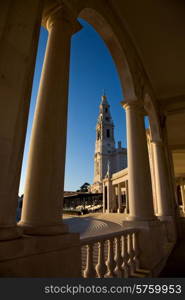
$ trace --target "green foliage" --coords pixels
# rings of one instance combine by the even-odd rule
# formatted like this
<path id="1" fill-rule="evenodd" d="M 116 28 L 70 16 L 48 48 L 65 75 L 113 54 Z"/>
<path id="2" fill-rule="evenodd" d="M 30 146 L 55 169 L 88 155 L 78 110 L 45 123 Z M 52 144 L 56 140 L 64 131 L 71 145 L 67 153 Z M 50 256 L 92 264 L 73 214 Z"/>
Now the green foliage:
<path id="1" fill-rule="evenodd" d="M 81 189 L 77 191 L 81 192 L 88 192 L 88 187 L 91 185 L 89 183 L 85 182 L 80 188 Z"/>

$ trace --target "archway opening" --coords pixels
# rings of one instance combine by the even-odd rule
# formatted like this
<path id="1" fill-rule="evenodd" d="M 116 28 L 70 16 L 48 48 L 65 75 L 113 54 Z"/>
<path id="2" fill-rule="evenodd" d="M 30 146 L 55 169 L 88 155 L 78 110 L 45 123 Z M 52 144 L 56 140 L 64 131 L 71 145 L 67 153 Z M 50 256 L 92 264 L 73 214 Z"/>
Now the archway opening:
<path id="1" fill-rule="evenodd" d="M 94 165 L 95 143 L 97 135 L 96 130 L 97 121 L 100 111 L 101 98 L 104 93 L 110 106 L 111 116 L 115 126 L 114 130 L 115 148 L 118 148 L 117 142 L 121 140 L 123 144 L 118 146 L 126 148 L 126 129 L 125 112 L 120 103 L 123 99 L 122 89 L 118 72 L 115 63 L 107 46 L 101 37 L 89 23 L 83 19 L 78 19 L 84 28 L 72 37 L 70 74 L 69 95 L 68 125 L 66 161 L 65 182 L 65 192 L 80 190 L 79 189 L 85 181 L 93 185 L 94 179 Z M 110 139 L 112 134 L 110 130 L 107 139 Z M 95 185 L 94 192 L 100 192 Z M 96 165 L 101 168 L 101 162 Z"/>

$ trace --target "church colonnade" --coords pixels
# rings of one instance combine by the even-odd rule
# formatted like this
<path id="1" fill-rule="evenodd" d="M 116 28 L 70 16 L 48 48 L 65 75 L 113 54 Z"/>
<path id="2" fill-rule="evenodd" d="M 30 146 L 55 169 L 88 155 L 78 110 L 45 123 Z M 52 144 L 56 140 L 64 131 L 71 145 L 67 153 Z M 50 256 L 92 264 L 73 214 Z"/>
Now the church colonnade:
<path id="1" fill-rule="evenodd" d="M 62 212 L 62 202 L 64 175 L 66 143 L 67 112 L 68 94 L 70 44 L 71 36 L 81 28 L 80 24 L 62 7 L 60 7 L 45 18 L 46 28 L 48 29 L 49 35 L 44 63 L 43 67 L 35 113 L 31 138 L 31 146 L 29 156 L 22 216 L 19 227 L 29 234 L 53 234 L 66 232 L 67 228 L 63 223 L 61 218 Z M 129 219 L 154 219 L 154 211 L 152 203 L 152 193 L 150 172 L 145 131 L 144 122 L 144 115 L 143 108 L 140 101 L 125 101 L 122 104 L 126 111 L 128 155 L 128 164 L 129 172 L 128 176 L 129 196 Z M 154 145 L 157 198 L 158 215 L 162 217 L 172 215 L 170 204 L 168 200 L 168 189 L 163 189 L 169 185 L 166 181 L 167 169 L 165 165 L 164 152 L 162 143 L 158 142 L 153 142 Z M 20 235 L 14 220 L 16 207 L 16 198 L 14 194 L 14 211 L 8 208 L 13 204 L 9 201 L 4 202 L 4 214 L 1 218 L 1 226 L 6 232 L 6 240 L 7 238 L 7 231 L 10 231 L 9 238 Z M 41 24 L 41 9 L 39 5 L 36 25 Z M 120 209 L 120 188 L 118 185 L 118 209 Z M 111 185 L 109 181 L 106 191 L 109 191 Z M 22 140 L 19 146 L 23 152 L 23 145 Z M 32 60 L 35 61 L 36 55 L 36 51 Z M 3 239 L 4 235 L 0 233 L 0 238 Z M 108 192 L 108 199 L 112 194 Z M 11 216 L 7 218 L 8 214 L 12 212 Z M 36 44 L 38 44 L 38 34 Z M 35 0 L 35 3 L 40 3 Z"/>
<path id="2" fill-rule="evenodd" d="M 143 102 L 139 101 L 128 101 L 130 102 L 123 101 L 122 105 L 126 112 L 127 143 L 128 170 L 128 186 L 129 186 L 127 194 L 129 199 L 129 210 L 126 209 L 127 214 L 127 219 L 135 221 L 144 220 L 155 220 L 156 216 L 160 219 L 165 219 L 173 216 L 174 214 L 172 200 L 172 196 L 170 192 L 170 184 L 164 145 L 161 138 L 155 139 L 151 138 L 150 149 L 152 152 L 152 164 L 150 164 L 147 143 L 146 131 L 144 123 L 144 117 L 146 113 Z M 113 180 L 109 179 L 109 186 L 107 183 L 107 187 L 111 186 L 112 192 L 112 199 L 110 195 L 107 200 L 111 199 L 114 202 L 115 197 Z M 107 212 L 112 210 L 113 212 L 115 204 L 111 208 L 107 209 Z M 124 183 L 124 175 L 121 182 Z M 183 187 L 181 188 L 184 192 Z M 107 182 L 106 178 L 105 182 Z"/>

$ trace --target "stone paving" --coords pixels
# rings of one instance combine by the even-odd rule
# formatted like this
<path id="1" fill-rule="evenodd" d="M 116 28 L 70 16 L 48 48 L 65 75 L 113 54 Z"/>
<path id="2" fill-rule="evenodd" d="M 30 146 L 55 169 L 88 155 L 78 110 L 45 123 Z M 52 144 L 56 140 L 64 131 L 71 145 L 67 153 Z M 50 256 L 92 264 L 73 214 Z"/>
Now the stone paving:
<path id="1" fill-rule="evenodd" d="M 122 212 L 122 214 L 116 213 L 105 214 L 101 213 L 93 213 L 88 215 L 80 216 L 74 216 L 64 215 L 63 218 L 65 224 L 68 224 L 69 227 L 69 231 L 74 232 L 79 232 L 81 238 L 85 238 L 85 237 L 102 235 L 108 233 L 119 231 L 123 230 L 122 221 L 124 220 L 125 216 Z"/>

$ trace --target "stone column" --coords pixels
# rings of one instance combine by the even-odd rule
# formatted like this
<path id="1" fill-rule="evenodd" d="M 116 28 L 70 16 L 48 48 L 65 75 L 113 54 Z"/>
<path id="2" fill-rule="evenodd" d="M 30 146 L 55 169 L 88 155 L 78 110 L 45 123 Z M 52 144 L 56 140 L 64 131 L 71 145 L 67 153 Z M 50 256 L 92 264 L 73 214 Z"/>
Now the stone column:
<path id="1" fill-rule="evenodd" d="M 122 212 L 121 211 L 121 183 L 118 183 L 118 213 Z"/>
<path id="2" fill-rule="evenodd" d="M 149 160 L 151 176 L 152 188 L 153 198 L 154 210 L 155 216 L 158 212 L 157 202 L 156 189 L 156 181 L 155 177 L 154 160 L 154 147 L 152 142 L 151 141 L 150 129 L 149 131 L 148 129 L 147 134 L 147 141 L 149 156 Z"/>
<path id="3" fill-rule="evenodd" d="M 164 149 L 164 147 L 161 141 L 152 141 L 153 149 L 154 161 L 153 159 L 154 164 L 155 176 L 155 187 L 156 191 L 157 207 L 158 209 L 157 214 L 159 217 L 172 216 L 172 208 L 171 204 L 172 202 L 171 195 L 169 187 L 170 184 L 168 179 L 169 179 L 168 171 L 166 163 L 166 159 Z"/>
<path id="4" fill-rule="evenodd" d="M 128 184 L 128 180 L 125 181 L 126 193 L 126 212 L 128 215 L 129 211 L 129 195 Z"/>
<path id="5" fill-rule="evenodd" d="M 128 102 L 130 103 L 121 102 L 126 111 L 127 140 L 128 166 L 128 174 L 129 196 L 129 214 L 128 219 L 138 221 L 147 221 L 155 219 L 153 205 L 152 192 L 150 170 L 145 128 L 144 123 L 144 111 L 142 105 L 139 101 Z"/>
<path id="6" fill-rule="evenodd" d="M 185 212 L 185 181 L 182 177 L 180 184 L 181 196 L 182 202 L 183 212 Z"/>
<path id="7" fill-rule="evenodd" d="M 117 212 L 118 208 L 117 198 L 116 191 L 116 185 L 112 185 L 112 198 L 111 196 L 112 204 L 112 210 L 113 212 Z"/>
<path id="8" fill-rule="evenodd" d="M 59 234 L 67 231 L 67 226 L 63 224 L 62 217 L 62 210 L 64 179 L 66 142 L 67 118 L 68 96 L 69 63 L 70 59 L 70 42 L 72 34 L 81 28 L 80 24 L 70 18 L 72 17 L 62 8 L 49 16 L 46 23 L 49 34 L 44 62 L 40 84 L 32 132 L 26 181 L 22 215 L 21 221 L 19 225 L 24 228 L 25 233 L 30 234 L 46 235 Z"/>
<path id="9" fill-rule="evenodd" d="M 102 188 L 103 192 L 102 190 L 103 194 L 103 213 L 107 212 L 106 211 L 105 206 L 106 197 L 105 192 L 105 184 L 103 181 Z"/>
<path id="10" fill-rule="evenodd" d="M 23 1 L 15 0 L 13 1 L 0 1 L 0 41 L 1 45 L 0 64 L 0 97 L 1 101 L 0 116 L 0 240 L 8 240 L 16 238 L 21 235 L 21 230 L 17 227 L 16 220 L 16 210 L 18 203 L 18 195 L 24 147 L 27 125 L 33 78 L 40 29 L 43 6 L 43 1 L 37 0 L 33 0 Z"/>
<path id="11" fill-rule="evenodd" d="M 107 211 L 108 213 L 112 212 L 112 198 L 113 196 L 112 193 L 113 195 L 112 190 L 112 183 L 110 179 L 111 178 L 108 178 L 107 185 Z"/>

